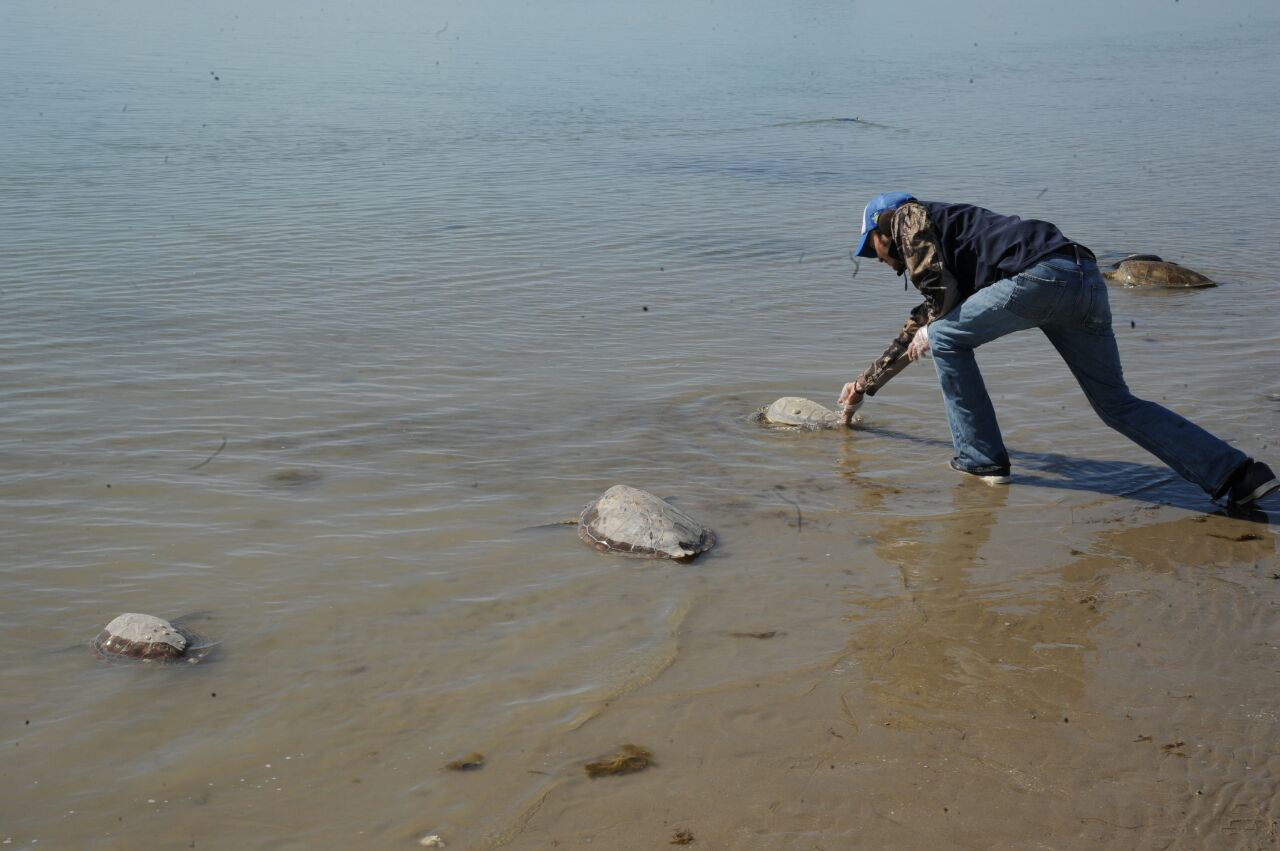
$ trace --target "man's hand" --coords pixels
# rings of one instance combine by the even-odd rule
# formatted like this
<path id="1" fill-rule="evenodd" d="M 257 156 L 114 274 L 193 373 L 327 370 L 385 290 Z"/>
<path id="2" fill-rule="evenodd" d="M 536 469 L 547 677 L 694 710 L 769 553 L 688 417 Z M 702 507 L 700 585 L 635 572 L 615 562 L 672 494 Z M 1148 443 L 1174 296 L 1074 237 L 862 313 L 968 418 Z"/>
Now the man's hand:
<path id="1" fill-rule="evenodd" d="M 843 413 L 843 423 L 847 426 L 851 424 L 854 414 L 863 405 L 865 389 L 860 378 L 844 385 L 838 401 Z"/>
<path id="2" fill-rule="evenodd" d="M 928 325 L 919 328 L 908 347 L 906 353 L 909 360 L 913 362 L 921 358 L 929 352 L 930 346 L 928 335 Z"/>

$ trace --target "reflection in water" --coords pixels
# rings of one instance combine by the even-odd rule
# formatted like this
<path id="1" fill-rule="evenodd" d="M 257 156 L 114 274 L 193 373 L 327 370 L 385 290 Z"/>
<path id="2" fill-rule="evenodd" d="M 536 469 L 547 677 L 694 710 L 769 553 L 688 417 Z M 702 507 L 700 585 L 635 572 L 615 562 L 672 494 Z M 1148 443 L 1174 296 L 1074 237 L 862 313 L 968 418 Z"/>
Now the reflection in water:
<path id="1" fill-rule="evenodd" d="M 1198 514 L 1163 523 L 1101 528 L 1087 551 L 1070 549 L 1071 560 L 1059 568 L 1027 569 L 984 556 L 1010 494 L 1010 488 L 992 488 L 965 480 L 953 487 L 951 509 L 936 515 L 912 517 L 881 516 L 879 529 L 872 534 L 877 555 L 899 568 L 904 596 L 869 602 L 865 626 L 854 639 L 867 674 L 866 688 L 881 704 L 881 710 L 905 723 L 964 723 L 965 715 L 978 711 L 1024 717 L 1078 702 L 1086 685 L 1085 658 L 1096 647 L 1091 633 L 1100 622 L 1108 599 L 1132 592 L 1107 590 L 1116 569 L 1164 572 L 1274 564 L 1275 540 L 1255 523 L 1224 516 Z M 884 494 L 869 490 L 862 498 L 870 510 L 883 501 Z M 1113 511 L 1104 524 L 1126 522 Z"/>
<path id="2" fill-rule="evenodd" d="M 951 509 L 934 517 L 884 517 L 881 529 L 874 535 L 877 554 L 897 567 L 902 576 L 903 596 L 871 603 L 869 621 L 856 638 L 867 675 L 866 689 L 880 704 L 880 710 L 900 725 L 951 725 L 961 729 L 972 712 L 993 713 L 1024 718 L 1076 701 L 1084 685 L 1084 653 L 1093 648 L 1088 635 L 1099 616 L 1084 606 L 1066 604 L 1056 586 L 1028 581 L 1017 566 L 1003 565 L 992 576 L 984 553 L 1010 490 L 962 480 L 953 488 Z"/>
<path id="3" fill-rule="evenodd" d="M 850 434 L 841 442 L 837 470 L 838 474 L 848 486 L 848 491 L 859 511 L 876 516 L 882 512 L 892 515 L 890 508 L 894 498 L 902 496 L 902 489 L 866 474 L 863 461 L 864 453 L 855 434 Z"/>

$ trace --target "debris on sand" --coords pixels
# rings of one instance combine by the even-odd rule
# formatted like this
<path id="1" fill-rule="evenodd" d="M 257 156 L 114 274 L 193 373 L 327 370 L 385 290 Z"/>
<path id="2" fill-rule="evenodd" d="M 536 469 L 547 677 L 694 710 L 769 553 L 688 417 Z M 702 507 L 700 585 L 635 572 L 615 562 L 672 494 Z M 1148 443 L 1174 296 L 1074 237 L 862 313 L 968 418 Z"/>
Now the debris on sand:
<path id="1" fill-rule="evenodd" d="M 642 771 L 651 765 L 655 765 L 652 753 L 649 749 L 635 744 L 623 744 L 618 754 L 600 761 L 587 763 L 584 767 L 589 777 L 593 778 L 626 774 Z"/>
<path id="2" fill-rule="evenodd" d="M 449 762 L 445 766 L 446 770 L 457 771 L 470 771 L 477 770 L 483 767 L 485 762 L 485 756 L 477 752 L 473 752 L 467 757 Z"/>
<path id="3" fill-rule="evenodd" d="M 694 834 L 690 830 L 684 829 L 677 829 L 669 843 L 670 845 L 689 845 L 695 842 Z"/>

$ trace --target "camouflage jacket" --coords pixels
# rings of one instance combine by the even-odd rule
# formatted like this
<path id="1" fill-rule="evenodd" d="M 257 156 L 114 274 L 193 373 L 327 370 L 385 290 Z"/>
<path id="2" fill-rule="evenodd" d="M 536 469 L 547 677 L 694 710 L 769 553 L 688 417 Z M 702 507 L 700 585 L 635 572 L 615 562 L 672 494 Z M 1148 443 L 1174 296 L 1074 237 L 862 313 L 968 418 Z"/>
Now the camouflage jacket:
<path id="1" fill-rule="evenodd" d="M 880 219 L 876 229 L 890 238 L 903 260 L 909 280 L 924 297 L 924 302 L 911 310 L 908 320 L 881 356 L 858 377 L 867 395 L 872 396 L 910 362 L 906 356 L 906 350 L 918 330 L 951 310 L 961 299 L 960 286 L 954 275 L 945 267 L 939 238 L 924 206 L 916 201 L 910 201 Z"/>

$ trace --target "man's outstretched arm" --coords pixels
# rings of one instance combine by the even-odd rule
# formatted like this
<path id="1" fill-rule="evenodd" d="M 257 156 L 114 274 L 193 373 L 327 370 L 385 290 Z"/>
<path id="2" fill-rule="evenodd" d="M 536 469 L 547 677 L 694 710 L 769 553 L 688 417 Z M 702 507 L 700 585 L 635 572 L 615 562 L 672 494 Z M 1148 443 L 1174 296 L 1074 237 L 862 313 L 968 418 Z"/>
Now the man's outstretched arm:
<path id="1" fill-rule="evenodd" d="M 925 297 L 925 302 L 913 309 L 907 322 L 882 355 L 878 358 L 852 382 L 846 384 L 839 403 L 845 407 L 860 401 L 863 394 L 873 395 L 912 361 L 907 352 L 920 329 L 951 310 L 960 301 L 958 281 L 944 265 L 940 241 L 923 205 L 916 202 L 908 202 L 888 216 L 883 217 L 877 229 L 891 239 L 901 256 L 910 280 Z"/>
<path id="2" fill-rule="evenodd" d="M 845 385 L 839 399 L 840 407 L 847 409 L 861 401 L 863 395 L 872 395 L 886 383 L 904 369 L 911 361 L 908 350 L 918 331 L 925 326 L 928 307 L 927 301 L 913 309 L 910 317 L 882 355 L 855 380 Z"/>

